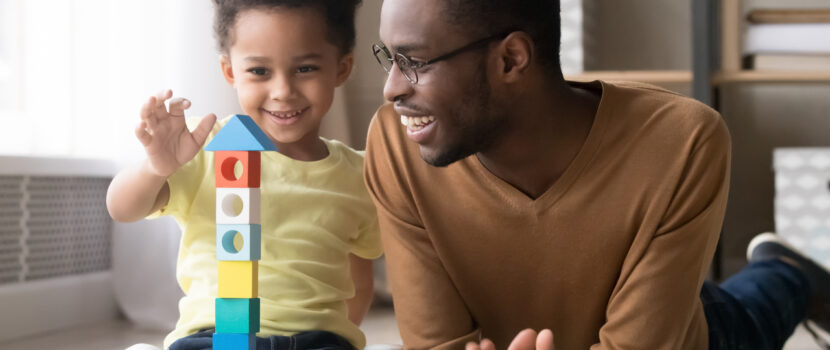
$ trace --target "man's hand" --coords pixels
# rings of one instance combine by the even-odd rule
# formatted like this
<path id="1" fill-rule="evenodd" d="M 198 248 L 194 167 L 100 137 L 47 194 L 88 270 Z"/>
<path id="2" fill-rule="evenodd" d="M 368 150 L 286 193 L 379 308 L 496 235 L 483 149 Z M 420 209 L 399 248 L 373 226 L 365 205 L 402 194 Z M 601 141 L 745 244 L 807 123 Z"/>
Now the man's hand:
<path id="1" fill-rule="evenodd" d="M 553 334 L 550 330 L 545 329 L 538 333 L 532 329 L 525 329 L 518 334 L 512 341 L 507 350 L 553 350 Z M 466 345 L 466 350 L 496 350 L 494 343 L 488 339 L 485 338 L 478 344 L 471 342 Z"/>
<path id="2" fill-rule="evenodd" d="M 212 114 L 206 115 L 192 133 L 187 129 L 183 111 L 190 107 L 190 101 L 182 98 L 176 98 L 169 101 L 169 109 L 165 106 L 165 101 L 172 97 L 172 90 L 167 90 L 151 97 L 142 107 L 141 114 L 141 122 L 135 130 L 136 135 L 143 145 L 147 154 L 150 166 L 149 170 L 159 176 L 167 177 L 174 173 L 178 168 L 192 159 L 202 147 L 216 120 L 216 116 Z"/>

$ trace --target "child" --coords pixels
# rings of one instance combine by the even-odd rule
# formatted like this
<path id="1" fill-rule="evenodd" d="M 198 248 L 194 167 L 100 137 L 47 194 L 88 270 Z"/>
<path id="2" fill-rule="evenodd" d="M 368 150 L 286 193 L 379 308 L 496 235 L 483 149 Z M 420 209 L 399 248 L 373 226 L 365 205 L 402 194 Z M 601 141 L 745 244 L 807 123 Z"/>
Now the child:
<path id="1" fill-rule="evenodd" d="M 262 152 L 261 218 L 262 232 L 262 258 L 259 262 L 259 297 L 261 301 L 261 328 L 257 348 L 275 349 L 290 345 L 294 348 L 359 349 L 365 347 L 365 338 L 357 326 L 368 310 L 372 295 L 372 260 L 382 255 L 375 210 L 362 182 L 362 155 L 339 142 L 326 140 L 318 136 L 321 119 L 331 106 L 335 88 L 347 80 L 353 63 L 354 13 L 361 0 L 214 0 L 216 13 L 214 29 L 221 55 L 221 69 L 228 83 L 236 89 L 240 106 L 275 143 L 279 152 Z M 107 201 L 109 211 L 117 221 L 133 221 L 147 216 L 172 215 L 183 230 L 176 277 L 185 294 L 179 304 L 180 318 L 174 331 L 165 338 L 164 349 L 209 349 L 214 321 L 214 301 L 217 291 L 217 262 L 215 248 L 215 193 L 213 153 L 200 150 L 228 119 L 216 123 L 215 115 L 206 115 L 190 133 L 182 116 L 191 103 L 166 91 L 150 98 L 141 109 L 141 122 L 135 133 L 146 149 L 147 158 L 140 166 L 120 172 L 110 186 Z"/>

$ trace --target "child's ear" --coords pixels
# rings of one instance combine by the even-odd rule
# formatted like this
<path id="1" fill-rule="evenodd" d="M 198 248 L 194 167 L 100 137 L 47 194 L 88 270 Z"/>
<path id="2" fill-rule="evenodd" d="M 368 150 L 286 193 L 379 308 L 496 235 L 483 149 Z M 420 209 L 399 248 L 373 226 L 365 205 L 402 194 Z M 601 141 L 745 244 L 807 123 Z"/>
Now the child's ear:
<path id="1" fill-rule="evenodd" d="M 346 81 L 349 76 L 353 66 L 354 61 L 354 57 L 353 53 L 349 53 L 344 55 L 339 59 L 336 86 L 340 86 Z"/>
<path id="2" fill-rule="evenodd" d="M 227 55 L 224 54 L 220 56 L 220 66 L 224 77 L 227 82 L 232 86 L 234 86 L 234 76 L 230 59 Z"/>

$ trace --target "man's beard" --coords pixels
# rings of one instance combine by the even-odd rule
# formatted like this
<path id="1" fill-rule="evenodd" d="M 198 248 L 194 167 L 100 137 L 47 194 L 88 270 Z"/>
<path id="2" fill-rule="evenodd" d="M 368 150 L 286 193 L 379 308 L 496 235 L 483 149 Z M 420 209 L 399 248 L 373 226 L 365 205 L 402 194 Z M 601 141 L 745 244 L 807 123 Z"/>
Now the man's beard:
<path id="1" fill-rule="evenodd" d="M 487 79 L 486 64 L 483 58 L 477 69 L 477 74 L 471 83 L 465 99 L 455 107 L 451 109 L 446 121 L 449 125 L 449 129 L 457 131 L 458 138 L 432 157 L 423 156 L 424 160 L 430 165 L 438 167 L 445 167 L 457 161 L 479 152 L 489 149 L 506 126 L 505 119 L 503 111 L 493 110 L 490 88 Z"/>

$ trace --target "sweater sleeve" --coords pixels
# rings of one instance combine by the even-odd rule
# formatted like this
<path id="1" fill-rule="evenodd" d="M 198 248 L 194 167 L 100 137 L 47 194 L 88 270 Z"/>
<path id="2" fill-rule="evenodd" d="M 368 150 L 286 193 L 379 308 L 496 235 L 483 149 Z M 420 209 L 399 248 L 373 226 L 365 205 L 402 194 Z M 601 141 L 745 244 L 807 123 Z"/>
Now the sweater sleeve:
<path id="1" fill-rule="evenodd" d="M 367 141 L 365 168 L 366 185 L 378 210 L 378 218 L 387 265 L 387 276 L 393 296 L 398 324 L 405 349 L 461 349 L 466 342 L 479 340 L 480 333 L 453 282 L 448 275 L 418 215 L 418 209 L 409 190 L 409 181 L 414 161 L 422 161 L 417 154 L 407 153 L 407 141 L 403 138 L 399 123 L 393 123 L 399 119 L 388 105 L 381 108 L 372 120 Z"/>
<path id="2" fill-rule="evenodd" d="M 630 272 L 622 276 L 610 298 L 606 312 L 606 321 L 599 331 L 599 343 L 592 346 L 592 350 L 629 349 L 682 349 L 684 344 L 694 349 L 708 347 L 706 343 L 694 344 L 706 340 L 707 330 L 693 324 L 693 317 L 703 317 L 699 294 L 704 279 L 708 271 L 720 233 L 726 205 L 729 183 L 730 161 L 730 141 L 728 131 L 720 116 L 717 120 L 688 156 L 679 180 L 663 217 L 644 253 L 639 256 Z"/>

